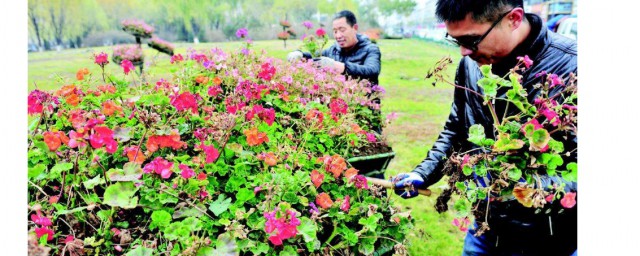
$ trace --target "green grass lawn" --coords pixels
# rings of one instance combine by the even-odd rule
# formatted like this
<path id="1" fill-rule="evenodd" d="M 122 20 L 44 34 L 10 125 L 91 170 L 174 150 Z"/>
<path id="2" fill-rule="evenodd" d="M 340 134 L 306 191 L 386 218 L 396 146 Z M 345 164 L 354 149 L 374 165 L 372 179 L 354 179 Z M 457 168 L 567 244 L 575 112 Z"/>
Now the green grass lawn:
<path id="1" fill-rule="evenodd" d="M 378 44 L 382 53 L 382 70 L 379 80 L 387 92 L 382 102 L 383 115 L 395 112 L 398 118 L 387 127 L 384 133 L 396 153 L 387 171 L 387 177 L 403 172 L 409 172 L 423 160 L 442 129 L 448 115 L 452 99 L 453 87 L 441 85 L 433 87 L 430 81 L 424 79 L 427 72 L 439 59 L 445 56 L 452 56 L 455 64 L 460 58 L 456 48 L 430 42 L 404 39 L 402 40 L 379 40 Z M 432 206 L 446 183 L 442 181 L 431 187 L 433 195 L 405 200 L 392 193 L 392 199 L 404 210 L 410 210 L 416 221 L 416 227 L 410 239 L 409 249 L 410 255 L 460 255 L 465 234 L 456 229 L 451 223 L 453 217 L 451 213 L 438 214 Z M 96 70 L 93 63 L 93 53 L 103 51 L 111 55 L 111 47 L 99 47 L 28 54 L 28 91 L 38 88 L 45 90 L 54 90 L 63 85 L 72 83 L 77 70 L 84 67 Z M 165 75 L 170 67 L 168 55 L 158 53 L 144 44 L 146 60 L 149 65 L 144 70 L 149 76 L 148 82 L 154 82 Z M 282 41 L 255 41 L 253 47 L 256 51 L 265 50 L 269 56 L 284 59 L 287 53 L 299 45 L 294 41 L 288 42 L 287 49 L 283 47 Z M 203 49 L 220 48 L 226 51 L 237 51 L 243 43 L 238 41 L 229 43 L 185 44 L 176 44 L 176 52 L 184 54 L 188 48 Z M 120 67 L 110 63 L 105 69 L 110 73 L 118 73 Z M 451 78 L 455 70 L 455 65 L 448 68 Z"/>

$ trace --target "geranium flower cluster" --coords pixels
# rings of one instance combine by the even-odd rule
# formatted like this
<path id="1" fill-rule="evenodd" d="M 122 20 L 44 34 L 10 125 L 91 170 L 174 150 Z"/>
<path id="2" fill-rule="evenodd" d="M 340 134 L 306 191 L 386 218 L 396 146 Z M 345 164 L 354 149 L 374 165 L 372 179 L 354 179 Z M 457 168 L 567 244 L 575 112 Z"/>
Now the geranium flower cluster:
<path id="1" fill-rule="evenodd" d="M 54 236 L 54 231 L 50 228 L 52 225 L 52 221 L 47 217 L 43 215 L 40 209 L 36 209 L 36 214 L 31 214 L 30 218 L 38 227 L 35 228 L 35 231 L 37 238 L 41 238 L 42 236 L 47 235 L 47 236 L 46 240 L 49 241 L 53 240 Z"/>
<path id="2" fill-rule="evenodd" d="M 173 44 L 160 38 L 156 36 L 152 36 L 148 43 L 148 46 L 162 52 L 166 53 L 170 55 L 173 55 L 175 47 Z"/>
<path id="3" fill-rule="evenodd" d="M 151 26 L 145 23 L 144 21 L 135 19 L 126 19 L 128 20 L 124 20 L 121 22 L 122 28 L 123 30 L 134 35 L 134 36 L 138 36 L 142 38 L 150 38 L 154 32 L 154 28 Z"/>
<path id="4" fill-rule="evenodd" d="M 113 48 L 112 60 L 116 63 L 121 64 L 124 59 L 131 61 L 134 65 L 143 62 L 143 52 L 141 48 L 136 45 L 118 45 Z"/>
<path id="5" fill-rule="evenodd" d="M 279 206 L 271 212 L 265 212 L 264 216 L 266 220 L 264 231 L 269 234 L 269 241 L 274 245 L 282 245 L 284 240 L 295 237 L 298 233 L 297 227 L 301 224 L 299 219 L 296 216 L 297 212 L 291 209 L 286 209 L 286 215 L 279 218 L 275 218 L 279 210 Z"/>

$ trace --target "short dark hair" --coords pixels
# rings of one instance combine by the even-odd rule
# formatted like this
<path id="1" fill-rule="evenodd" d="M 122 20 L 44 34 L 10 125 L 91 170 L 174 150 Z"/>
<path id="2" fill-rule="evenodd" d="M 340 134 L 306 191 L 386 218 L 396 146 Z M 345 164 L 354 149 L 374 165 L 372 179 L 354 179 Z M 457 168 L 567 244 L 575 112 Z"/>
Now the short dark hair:
<path id="1" fill-rule="evenodd" d="M 354 13 L 348 10 L 344 10 L 335 14 L 333 20 L 336 20 L 344 17 L 349 25 L 352 27 L 355 25 L 353 24 L 357 24 L 357 21 L 355 16 Z"/>
<path id="2" fill-rule="evenodd" d="M 523 6 L 523 0 L 438 0 L 436 4 L 436 15 L 440 21 L 449 22 L 463 21 L 468 13 L 472 13 L 472 19 L 477 22 L 492 22 L 498 19 L 501 14 L 513 8 Z"/>

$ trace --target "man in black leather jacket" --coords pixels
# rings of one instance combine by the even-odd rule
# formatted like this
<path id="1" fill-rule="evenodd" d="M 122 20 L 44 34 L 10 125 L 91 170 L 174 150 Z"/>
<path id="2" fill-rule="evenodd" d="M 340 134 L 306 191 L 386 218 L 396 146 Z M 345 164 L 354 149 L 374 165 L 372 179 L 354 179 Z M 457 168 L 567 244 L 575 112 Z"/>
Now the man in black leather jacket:
<path id="1" fill-rule="evenodd" d="M 523 87 L 527 90 L 529 102 L 533 102 L 540 90 L 532 85 L 541 81 L 534 76 L 543 72 L 560 75 L 566 82 L 570 73 L 577 74 L 577 42 L 547 30 L 539 16 L 524 13 L 522 0 L 438 0 L 435 13 L 446 25 L 448 39 L 458 45 L 463 56 L 456 73 L 455 83 L 476 92 L 483 92 L 476 83 L 482 76 L 478 65 L 492 64 L 492 73 L 502 77 L 519 62 L 517 57 L 526 55 L 533 61 L 533 65 L 526 69 L 522 78 Z M 479 237 L 473 236 L 478 229 L 470 229 L 465 239 L 463 255 L 564 255 L 577 254 L 577 206 L 553 214 L 535 213 L 535 209 L 524 207 L 516 200 L 501 202 L 491 202 L 489 212 L 489 229 Z M 396 193 L 404 198 L 416 197 L 417 191 L 406 192 L 405 187 L 425 188 L 439 181 L 443 176 L 443 165 L 453 151 L 464 152 L 477 147 L 467 140 L 469 127 L 475 124 L 481 124 L 486 131 L 493 131 L 492 116 L 480 97 L 463 89 L 456 88 L 450 114 L 443 130 L 424 160 L 412 172 L 399 174 L 393 180 L 396 184 Z M 572 154 L 565 159 L 565 163 L 577 160 L 577 135 L 571 134 L 562 140 L 566 151 Z M 496 101 L 497 116 L 502 117 L 505 111 L 517 111 L 515 107 L 508 108 Z M 554 179 L 561 179 L 542 175 L 543 185 L 553 184 Z M 568 181 L 566 191 L 577 192 L 577 184 Z M 557 86 L 549 94 L 556 95 L 562 88 Z M 498 91 L 499 96 L 505 92 Z"/>
<path id="2" fill-rule="evenodd" d="M 381 54 L 378 46 L 370 41 L 368 37 L 357 33 L 358 27 L 357 21 L 355 16 L 351 11 L 343 10 L 335 15 L 333 22 L 333 32 L 336 43 L 321 52 L 322 57 L 315 62 L 320 66 L 334 68 L 339 72 L 357 79 L 366 79 L 373 85 L 377 85 L 381 67 L 380 62 Z M 303 57 L 307 59 L 311 59 L 311 54 L 298 51 L 290 52 L 287 57 L 288 61 L 294 61 Z"/>

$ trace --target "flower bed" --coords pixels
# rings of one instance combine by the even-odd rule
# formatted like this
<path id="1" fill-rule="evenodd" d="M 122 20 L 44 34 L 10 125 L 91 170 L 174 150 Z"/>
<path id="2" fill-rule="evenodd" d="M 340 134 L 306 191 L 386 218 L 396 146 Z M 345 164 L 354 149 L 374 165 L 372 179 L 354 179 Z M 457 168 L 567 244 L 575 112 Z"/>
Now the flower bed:
<path id="1" fill-rule="evenodd" d="M 132 62 L 136 66 L 142 65 L 143 61 L 143 52 L 141 48 L 137 45 L 118 45 L 113 47 L 113 51 L 112 58 L 113 62 L 119 65 L 121 64 L 122 60 L 128 60 Z"/>
<path id="2" fill-rule="evenodd" d="M 72 250 L 77 253 L 108 255 L 131 253 L 155 255 L 162 252 L 213 255 L 235 252 L 258 255 L 341 254 L 406 253 L 404 243 L 413 221 L 409 214 L 393 207 L 377 187 L 368 186 L 365 179 L 345 160 L 355 155 L 353 149 L 382 140 L 372 132 L 371 121 L 356 116 L 365 116 L 379 105 L 371 101 L 381 93 L 372 92 L 367 83 L 347 79 L 341 75 L 314 68 L 311 62 L 286 63 L 250 52 L 228 53 L 213 49 L 172 56 L 173 72 L 157 82 L 130 87 L 129 82 L 110 75 L 113 84 L 88 79 L 80 80 L 55 92 L 32 91 L 28 97 L 29 113 L 35 120 L 30 127 L 28 161 L 30 234 L 35 233 L 40 246 L 51 248 L 53 255 Z M 91 72 L 101 72 L 96 64 Z"/>
<path id="3" fill-rule="evenodd" d="M 154 28 L 143 21 L 134 19 L 129 19 L 131 20 L 124 20 L 121 22 L 122 28 L 125 32 L 129 33 L 137 37 L 144 38 L 151 38 L 154 31 Z"/>
<path id="4" fill-rule="evenodd" d="M 148 46 L 159 51 L 171 55 L 169 56 L 173 56 L 175 46 L 172 44 L 166 41 L 154 36 L 155 37 L 152 37 L 148 43 Z"/>

